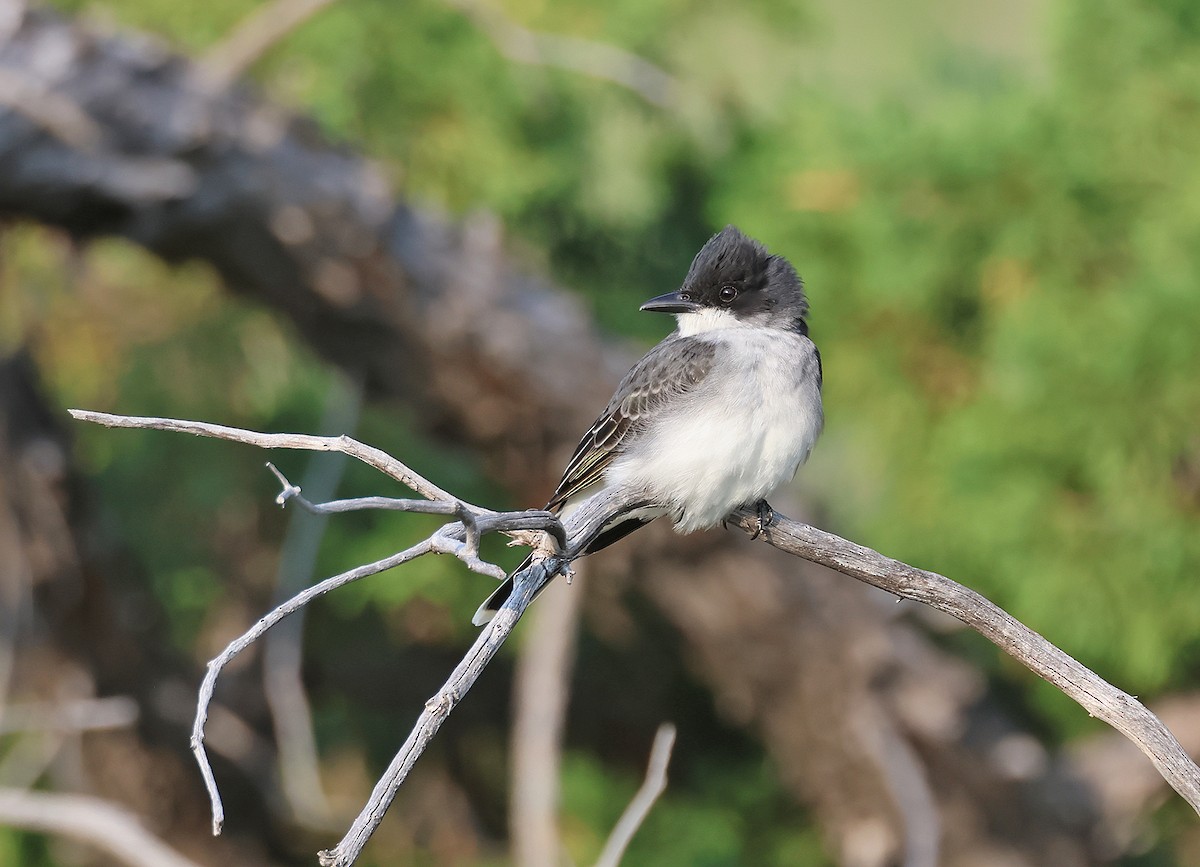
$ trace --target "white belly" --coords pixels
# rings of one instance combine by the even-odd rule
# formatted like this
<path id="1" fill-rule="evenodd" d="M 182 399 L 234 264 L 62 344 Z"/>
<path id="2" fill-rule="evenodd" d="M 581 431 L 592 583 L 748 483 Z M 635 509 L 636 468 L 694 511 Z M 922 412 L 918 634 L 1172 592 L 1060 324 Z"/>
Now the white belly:
<path id="1" fill-rule="evenodd" d="M 683 397 L 639 437 L 628 453 L 615 461 L 606 478 L 607 484 L 641 484 L 675 515 L 677 529 L 683 533 L 715 525 L 737 506 L 757 502 L 791 478 L 810 453 L 823 425 L 815 352 L 808 338 L 792 333 L 729 329 L 712 335 L 721 345 L 709 375 L 695 391 Z"/>

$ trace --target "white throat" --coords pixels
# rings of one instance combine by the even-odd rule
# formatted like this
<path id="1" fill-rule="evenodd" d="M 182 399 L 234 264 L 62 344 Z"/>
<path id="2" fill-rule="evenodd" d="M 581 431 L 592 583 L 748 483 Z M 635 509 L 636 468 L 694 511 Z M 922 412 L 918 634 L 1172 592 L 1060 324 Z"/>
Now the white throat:
<path id="1" fill-rule="evenodd" d="M 729 311 L 715 308 L 703 308 L 696 312 L 676 314 L 679 335 L 684 337 L 724 329 L 749 327 Z"/>

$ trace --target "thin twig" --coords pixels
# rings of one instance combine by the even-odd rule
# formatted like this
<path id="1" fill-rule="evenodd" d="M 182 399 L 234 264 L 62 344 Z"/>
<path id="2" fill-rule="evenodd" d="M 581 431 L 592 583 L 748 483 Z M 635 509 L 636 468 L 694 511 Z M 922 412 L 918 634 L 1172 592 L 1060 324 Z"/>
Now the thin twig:
<path id="1" fill-rule="evenodd" d="M 74 419 L 96 423 L 108 427 L 164 430 L 222 439 L 267 448 L 341 452 L 365 463 L 428 499 L 461 502 L 458 498 L 438 487 L 383 451 L 364 444 L 348 436 L 327 437 L 303 434 L 277 433 L 265 433 L 203 422 L 165 418 L 124 416 L 78 409 L 68 409 Z M 495 514 L 490 510 L 464 503 L 475 512 L 482 514 Z"/>
<path id="2" fill-rule="evenodd" d="M 342 841 L 332 849 L 318 853 L 321 867 L 349 867 L 356 859 L 382 818 L 400 786 L 417 760 L 448 715 L 459 703 L 500 648 L 541 587 L 556 576 L 569 572 L 569 563 L 614 515 L 648 502 L 640 492 L 624 491 L 591 498 L 570 515 L 565 530 L 570 541 L 562 556 L 548 556 L 513 574 L 514 586 L 510 597 L 483 630 L 472 647 L 436 695 L 429 700 L 408 738 L 376 785 L 369 800 Z"/>
<path id="3" fill-rule="evenodd" d="M 459 557 L 472 570 L 501 580 L 506 576 L 503 570 L 478 558 L 466 550 L 466 545 L 447 536 L 444 528 L 429 538 L 404 551 L 326 579 L 308 588 L 275 608 L 239 637 L 235 639 L 215 658 L 208 663 L 208 670 L 200 688 L 196 715 L 191 740 L 192 749 L 201 770 L 212 804 L 214 834 L 219 834 L 224 822 L 223 806 L 204 744 L 204 729 L 217 678 L 221 670 L 237 655 L 258 639 L 277 623 L 318 597 L 347 584 L 390 569 L 429 553 L 449 553 Z"/>
<path id="4" fill-rule="evenodd" d="M 258 621 L 248 630 L 228 645 L 217 657 L 210 661 L 199 691 L 198 705 L 191 738 L 191 747 L 198 763 L 212 803 L 212 824 L 214 836 L 220 833 L 224 822 L 223 806 L 204 744 L 204 730 L 217 678 L 220 672 L 234 657 L 259 638 L 276 623 L 318 597 L 347 584 L 392 568 L 433 551 L 432 541 L 428 539 L 408 549 L 371 564 L 364 565 L 324 580 L 308 588 L 277 607 Z"/>
<path id="5" fill-rule="evenodd" d="M 175 851 L 147 831 L 131 813 L 111 802 L 90 796 L 39 792 L 0 788 L 0 824 L 69 837 L 94 845 L 131 867 L 199 867 L 194 862 Z"/>
<path id="6" fill-rule="evenodd" d="M 594 867 L 617 867 L 634 835 L 644 822 L 652 807 L 667 786 L 667 771 L 676 735 L 675 725 L 664 723 L 659 727 L 654 740 L 643 784 L 623 813 L 610 835 Z"/>
<path id="7" fill-rule="evenodd" d="M 1081 705 L 1091 715 L 1103 720 L 1129 738 L 1148 756 L 1165 780 L 1200 814 L 1200 769 L 1162 722 L 1136 698 L 1116 688 L 1025 625 L 976 592 L 944 576 L 905 564 L 865 547 L 773 512 L 769 523 L 759 538 L 778 549 L 820 564 L 906 599 L 922 602 L 965 623 Z M 756 510 L 740 510 L 729 516 L 729 522 L 752 534 L 760 527 Z"/>
<path id="8" fill-rule="evenodd" d="M 559 551 L 565 550 L 567 543 L 565 531 L 554 513 L 544 510 L 502 513 L 492 512 L 458 501 L 425 500 L 371 496 L 313 503 L 301 494 L 301 487 L 293 485 L 273 463 L 267 462 L 266 466 L 281 483 L 282 489 L 275 501 L 281 505 L 294 501 L 308 512 L 321 515 L 368 510 L 389 510 L 441 515 L 454 515 L 460 518 L 463 535 L 469 550 L 477 550 L 480 536 L 493 532 L 504 532 L 515 536 L 524 531 L 541 531 L 549 534 L 555 542 Z"/>

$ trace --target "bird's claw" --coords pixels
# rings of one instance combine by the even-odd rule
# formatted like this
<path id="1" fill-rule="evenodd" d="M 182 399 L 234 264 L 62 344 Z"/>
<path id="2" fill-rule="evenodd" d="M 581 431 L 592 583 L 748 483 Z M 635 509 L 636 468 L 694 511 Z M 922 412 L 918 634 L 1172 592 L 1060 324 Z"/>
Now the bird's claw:
<path id="1" fill-rule="evenodd" d="M 758 501 L 755 507 L 757 515 L 757 526 L 750 538 L 754 540 L 760 537 L 763 533 L 772 523 L 774 513 L 772 508 L 765 499 Z"/>

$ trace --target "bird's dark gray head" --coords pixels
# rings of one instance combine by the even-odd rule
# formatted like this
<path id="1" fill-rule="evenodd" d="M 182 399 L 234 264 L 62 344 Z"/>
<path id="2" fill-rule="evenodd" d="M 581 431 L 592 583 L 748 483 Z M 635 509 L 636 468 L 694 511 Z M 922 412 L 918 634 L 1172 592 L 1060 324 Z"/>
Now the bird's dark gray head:
<path id="1" fill-rule="evenodd" d="M 770 254 L 762 244 L 745 235 L 733 226 L 728 226 L 708 241 L 696 256 L 680 289 L 647 302 L 640 309 L 678 314 L 681 333 L 695 333 L 717 328 L 749 325 L 807 332 L 806 320 L 808 305 L 801 281 L 790 263 L 782 257 Z"/>

